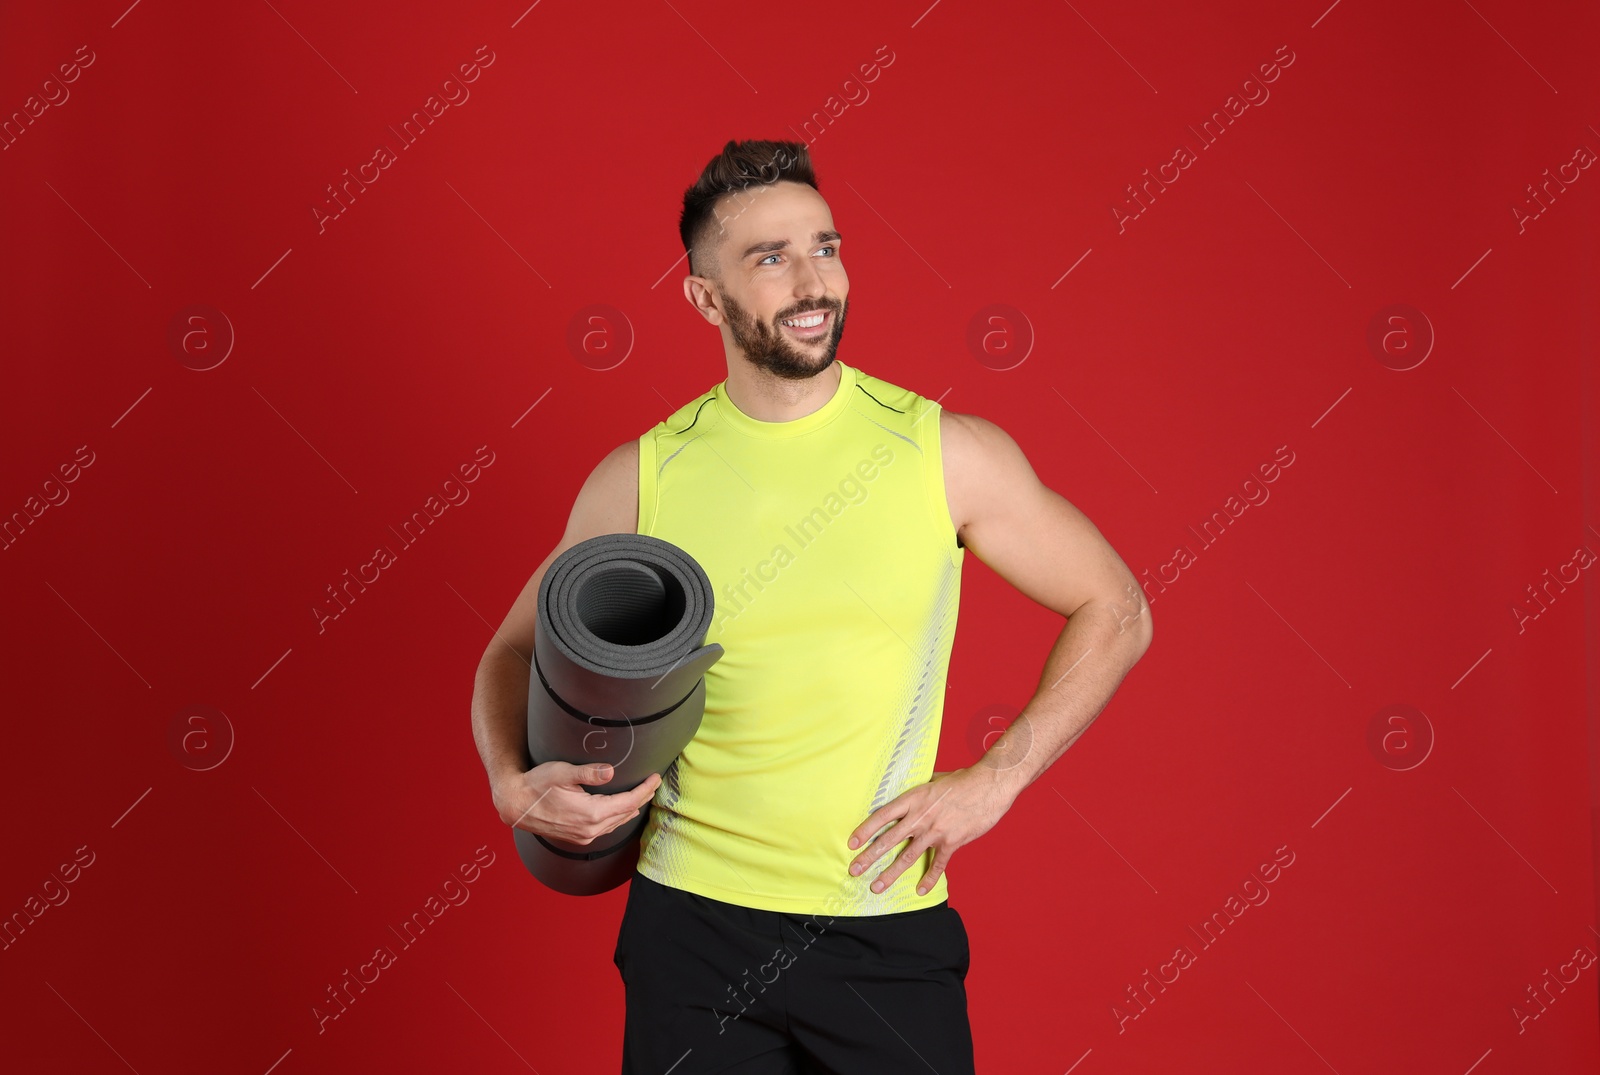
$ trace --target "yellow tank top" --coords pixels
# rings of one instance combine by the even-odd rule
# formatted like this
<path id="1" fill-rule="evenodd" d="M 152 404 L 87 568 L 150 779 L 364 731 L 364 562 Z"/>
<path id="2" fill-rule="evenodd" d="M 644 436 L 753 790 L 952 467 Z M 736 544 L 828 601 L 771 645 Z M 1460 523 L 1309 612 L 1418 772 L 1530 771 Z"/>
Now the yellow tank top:
<path id="1" fill-rule="evenodd" d="M 841 363 L 838 390 L 819 410 L 790 422 L 763 422 L 740 412 L 727 397 L 725 380 L 640 437 L 638 530 L 686 549 L 705 569 L 715 596 L 708 641 L 722 644 L 726 653 L 708 672 L 704 718 L 694 738 L 662 776 L 642 838 L 638 870 L 657 882 L 741 906 L 806 914 L 871 915 L 929 907 L 948 897 L 944 873 L 924 896 L 914 890 L 934 858 L 930 848 L 882 894 L 868 886 L 906 845 L 902 839 L 857 878 L 849 875 L 849 835 L 873 810 L 931 777 L 939 738 L 948 663 L 956 627 L 962 559 L 945 496 L 938 403 Z"/>

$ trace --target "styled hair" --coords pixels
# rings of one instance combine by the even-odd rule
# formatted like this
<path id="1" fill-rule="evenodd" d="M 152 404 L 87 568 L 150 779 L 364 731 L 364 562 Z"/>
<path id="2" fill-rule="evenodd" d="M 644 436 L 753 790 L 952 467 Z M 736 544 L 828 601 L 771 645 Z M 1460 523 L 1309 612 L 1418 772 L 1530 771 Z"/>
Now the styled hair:
<path id="1" fill-rule="evenodd" d="M 718 278 L 716 251 L 722 227 L 715 213 L 716 203 L 724 196 L 745 191 L 753 186 L 768 185 L 787 180 L 818 188 L 807 146 L 802 142 L 755 140 L 740 141 L 730 140 L 719 154 L 709 161 L 694 184 L 685 191 L 679 227 L 681 240 L 689 257 L 689 270 L 692 275 Z"/>

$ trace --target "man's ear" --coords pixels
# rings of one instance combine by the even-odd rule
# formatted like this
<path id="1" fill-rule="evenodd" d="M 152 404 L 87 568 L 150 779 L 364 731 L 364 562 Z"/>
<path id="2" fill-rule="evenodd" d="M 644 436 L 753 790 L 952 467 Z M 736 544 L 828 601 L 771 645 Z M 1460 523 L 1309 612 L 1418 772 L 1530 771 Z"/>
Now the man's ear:
<path id="1" fill-rule="evenodd" d="M 684 292 L 687 299 L 700 315 L 713 325 L 720 325 L 722 321 L 722 312 L 716 298 L 716 285 L 706 278 L 691 274 L 684 278 Z"/>

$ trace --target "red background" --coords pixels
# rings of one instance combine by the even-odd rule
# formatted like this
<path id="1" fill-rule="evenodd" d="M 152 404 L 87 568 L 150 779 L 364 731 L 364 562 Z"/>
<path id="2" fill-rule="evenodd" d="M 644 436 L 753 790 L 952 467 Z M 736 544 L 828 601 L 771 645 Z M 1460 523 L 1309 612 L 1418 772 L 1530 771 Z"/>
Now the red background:
<path id="1" fill-rule="evenodd" d="M 686 308 L 676 224 L 682 191 L 728 138 L 806 136 L 847 251 L 854 309 L 839 358 L 1008 429 L 1043 478 L 1093 519 L 1154 597 L 1155 642 L 1091 730 L 950 866 L 950 892 L 972 935 L 971 1010 L 980 1071 L 1570 1072 L 1598 1064 L 1596 963 L 1539 1010 L 1526 992 L 1583 948 L 1596 953 L 1593 844 L 1596 567 L 1536 605 L 1526 590 L 1600 542 L 1595 506 L 1595 242 L 1600 169 L 1582 169 L 1534 220 L 1528 186 L 1600 142 L 1593 4 L 1362 4 L 748 4 L 184 5 L 8 5 L 0 22 L 0 116 L 54 95 L 0 150 L 4 351 L 0 517 L 70 494 L 8 537 L 0 562 L 6 622 L 3 915 L 66 893 L 0 953 L 6 1067 L 32 1071 L 616 1071 L 624 1007 L 611 953 L 626 889 L 582 901 L 546 891 L 523 870 L 492 804 L 468 726 L 474 668 L 492 628 L 559 536 L 578 486 L 600 456 L 727 375 L 718 337 Z M 938 767 L 971 764 L 991 710 L 1027 702 L 1061 622 L 969 557 Z M 483 445 L 495 461 L 411 548 L 390 533 Z M 1294 861 L 1209 949 L 1190 933 L 1281 847 Z M 409 148 L 392 133 L 483 46 L 494 60 Z M 384 543 L 399 560 L 321 631 L 312 608 Z M 392 929 L 435 897 L 479 847 L 494 861 L 407 947 Z M 399 955 L 341 1016 L 317 1023 L 328 989 L 384 945 Z M 383 143 L 398 158 L 320 230 L 314 209 Z M 1113 210 L 1182 144 L 1197 157 L 1120 229 Z M 1126 992 L 1182 944 L 1198 958 L 1135 1019 Z M 1233 95 L 1253 98 L 1213 146 L 1194 131 Z M 970 347 L 974 319 L 994 303 L 1010 307 L 991 346 Z M 604 336 L 572 345 L 592 304 L 605 304 Z M 1368 734 L 1390 705 L 1415 707 L 1386 740 Z M 1368 328 L 1393 304 L 1410 308 L 1375 349 Z M 1250 482 L 1282 446 L 1294 457 L 1270 485 Z M 57 72 L 85 44 L 95 59 L 64 86 Z M 93 463 L 47 487 L 82 446 Z M 199 304 L 187 348 L 168 339 Z M 1292 52 L 1271 83 L 1245 82 Z"/>

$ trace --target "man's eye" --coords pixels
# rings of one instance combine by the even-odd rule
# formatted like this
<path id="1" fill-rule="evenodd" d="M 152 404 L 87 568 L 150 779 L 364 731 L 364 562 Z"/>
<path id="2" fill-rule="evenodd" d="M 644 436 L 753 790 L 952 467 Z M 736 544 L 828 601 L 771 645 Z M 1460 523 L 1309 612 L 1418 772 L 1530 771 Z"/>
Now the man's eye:
<path id="1" fill-rule="evenodd" d="M 781 257 L 781 254 L 776 253 L 763 258 L 757 265 L 766 265 L 771 259 Z M 832 256 L 837 257 L 837 248 L 830 245 L 819 249 L 819 253 L 824 250 L 828 251 Z"/>

